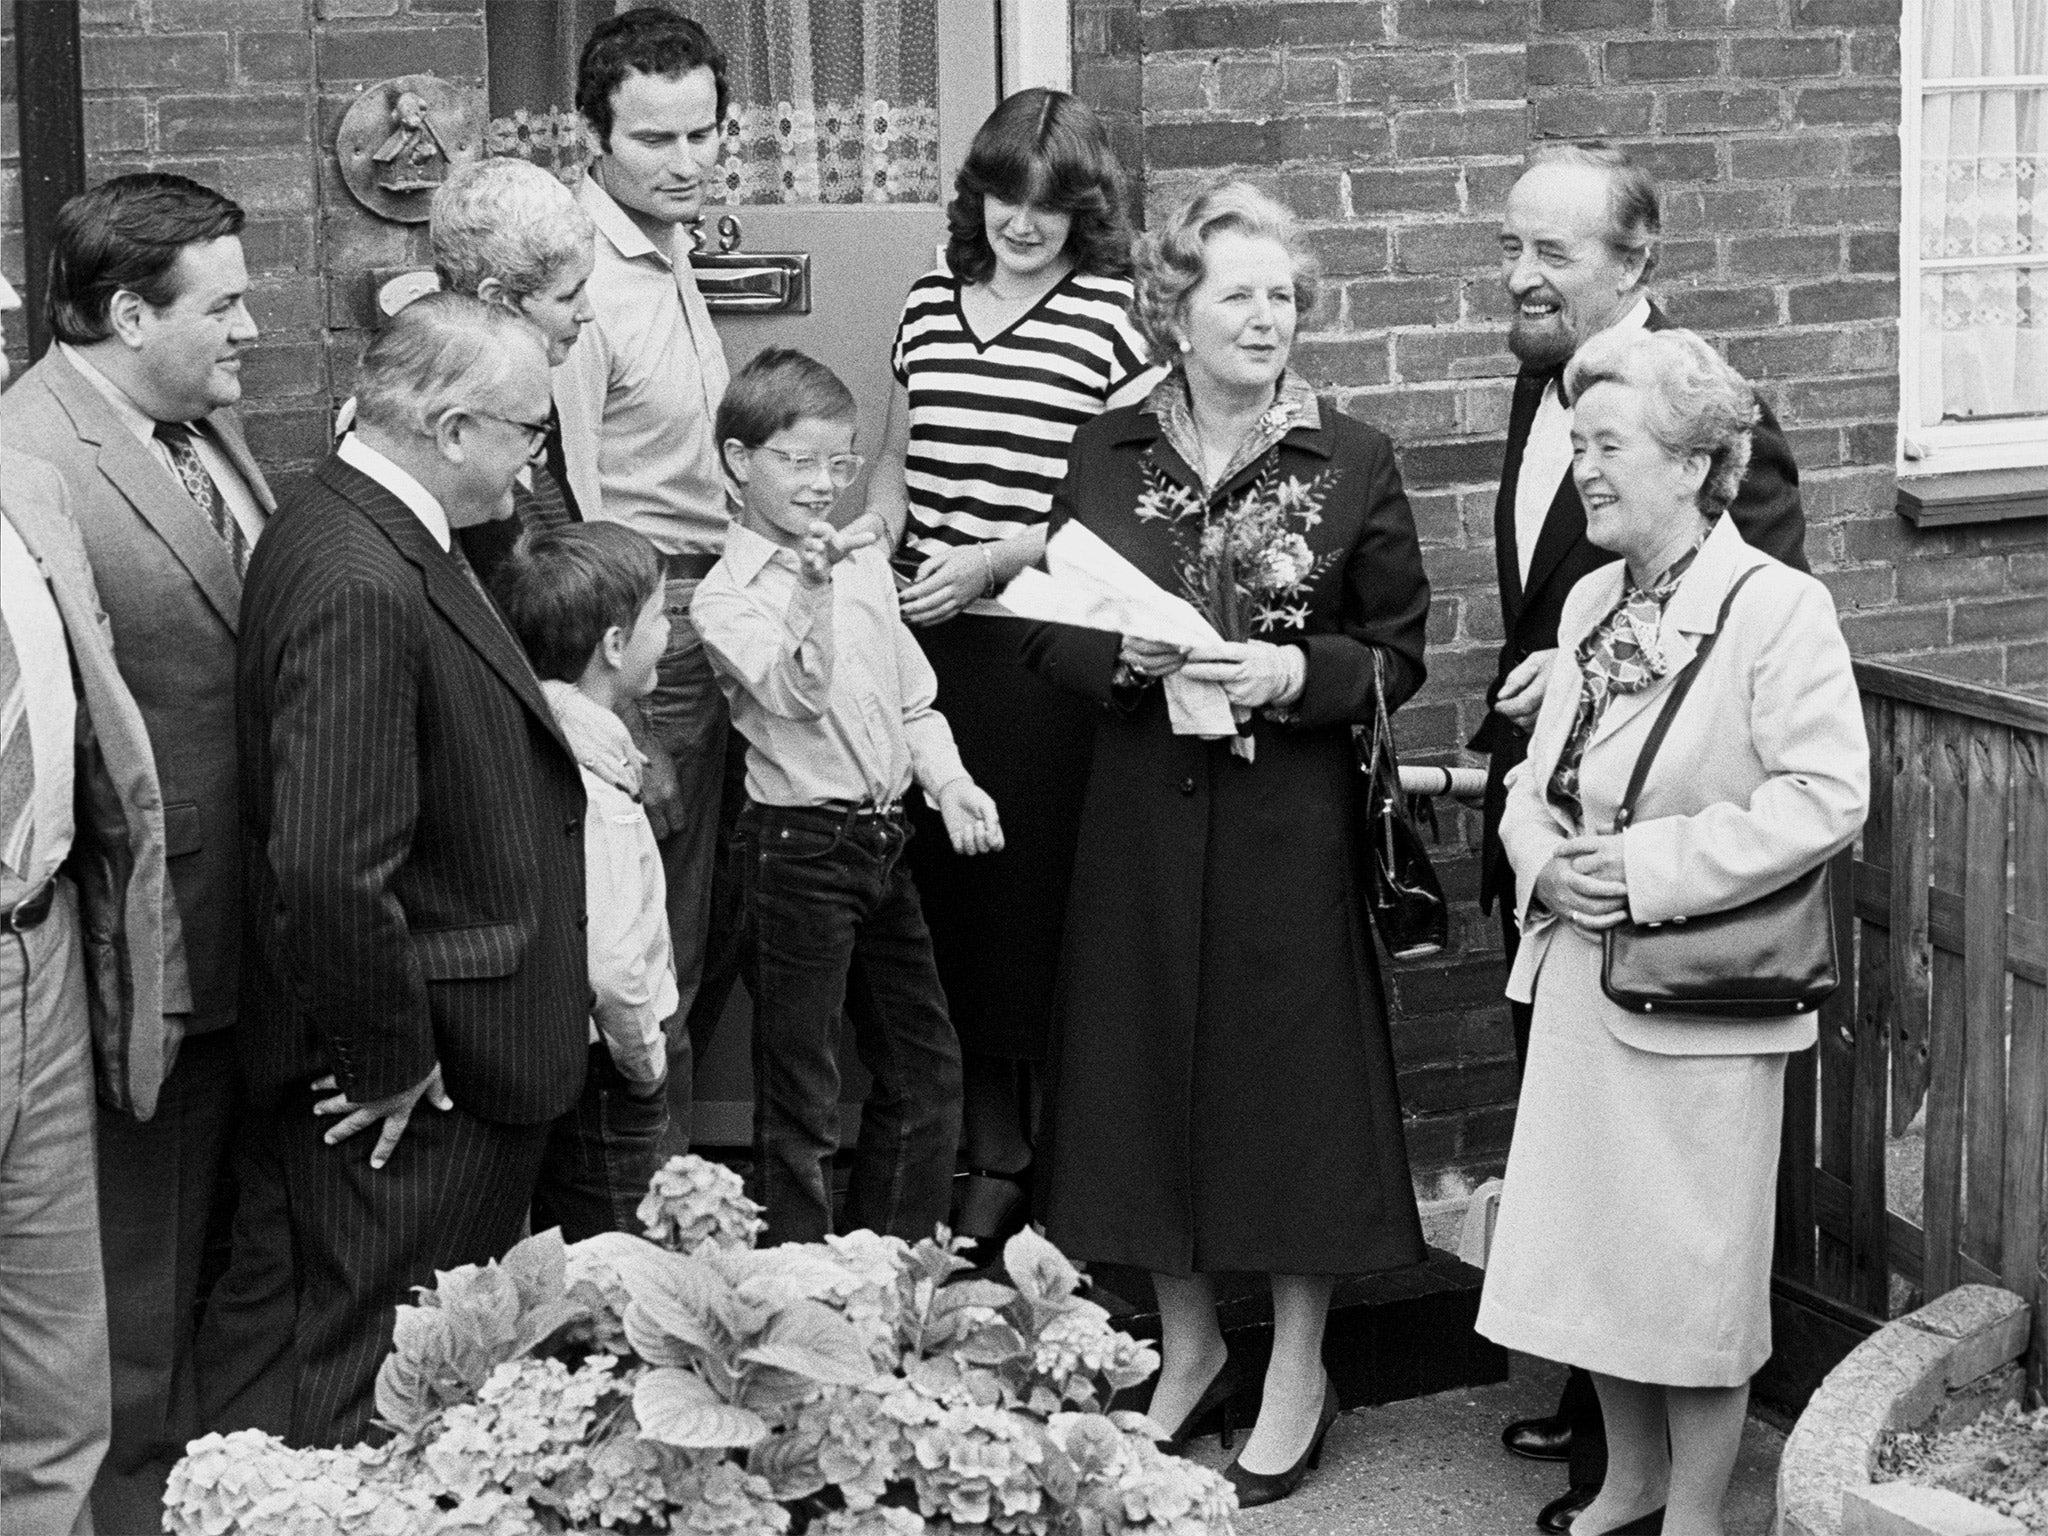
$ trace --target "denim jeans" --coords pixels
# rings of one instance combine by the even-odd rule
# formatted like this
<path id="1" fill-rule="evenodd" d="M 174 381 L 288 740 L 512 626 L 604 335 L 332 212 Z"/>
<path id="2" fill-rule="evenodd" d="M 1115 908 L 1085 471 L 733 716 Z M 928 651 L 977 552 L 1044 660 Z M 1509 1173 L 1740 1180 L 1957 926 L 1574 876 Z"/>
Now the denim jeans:
<path id="1" fill-rule="evenodd" d="M 768 807 L 750 801 L 739 817 L 734 843 L 744 901 L 744 972 L 754 1000 L 753 1051 L 755 1106 L 753 1197 L 767 1208 L 765 1243 L 820 1240 L 832 1227 L 830 1162 L 838 1146 L 839 1071 L 835 1053 L 842 1003 L 852 1021 L 857 1055 L 874 1080 L 863 1110 L 847 1202 L 846 1225 L 915 1240 L 928 1236 L 947 1213 L 962 1111 L 960 1058 L 914 883 L 902 856 L 911 830 L 905 820 L 824 809 Z"/>
<path id="2" fill-rule="evenodd" d="M 532 1226 L 537 1232 L 559 1225 L 565 1241 L 574 1242 L 603 1231 L 643 1233 L 636 1211 L 657 1166 L 658 1146 L 668 1117 L 665 1092 L 636 1096 L 631 1083 L 618 1071 L 603 1041 L 591 1044 L 585 1086 L 577 1105 L 552 1125 L 533 1201 Z"/>

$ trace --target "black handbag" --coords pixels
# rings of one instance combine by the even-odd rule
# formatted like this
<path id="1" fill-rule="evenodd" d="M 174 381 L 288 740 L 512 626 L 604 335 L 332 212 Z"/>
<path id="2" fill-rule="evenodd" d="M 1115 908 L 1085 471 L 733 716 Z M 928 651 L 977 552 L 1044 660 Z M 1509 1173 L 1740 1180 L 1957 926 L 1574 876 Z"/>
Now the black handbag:
<path id="1" fill-rule="evenodd" d="M 1623 1009 L 1644 1014 L 1667 1012 L 1727 1020 L 1751 1020 L 1787 1016 L 1816 1009 L 1839 985 L 1839 970 L 1827 863 L 1822 863 L 1763 896 L 1729 910 L 1649 924 L 1625 922 L 1604 932 L 1601 986 L 1607 997 Z M 1757 566 L 1735 581 L 1722 606 L 1716 630 L 1703 638 L 1691 662 L 1679 673 L 1639 755 L 1613 824 L 1618 835 L 1631 823 L 1638 797 L 1669 726 L 1728 619 L 1737 594 Z"/>
<path id="2" fill-rule="evenodd" d="M 1448 911 L 1443 892 L 1399 784 L 1398 756 L 1384 697 L 1384 660 L 1377 647 L 1373 647 L 1375 718 L 1372 727 L 1354 726 L 1352 733 L 1360 774 L 1355 799 L 1357 829 L 1372 919 L 1387 950 L 1399 961 L 1440 953 L 1448 941 Z"/>

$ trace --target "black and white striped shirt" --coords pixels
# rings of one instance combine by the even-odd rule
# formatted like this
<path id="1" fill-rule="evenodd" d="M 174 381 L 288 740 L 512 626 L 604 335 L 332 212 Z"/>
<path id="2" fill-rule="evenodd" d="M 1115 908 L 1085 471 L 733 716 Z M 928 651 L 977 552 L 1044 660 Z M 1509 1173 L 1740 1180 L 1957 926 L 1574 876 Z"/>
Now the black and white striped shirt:
<path id="1" fill-rule="evenodd" d="M 891 355 L 894 373 L 907 390 L 909 434 L 906 473 L 909 519 L 897 564 L 907 575 L 948 547 L 1009 538 L 1044 522 L 1065 469 L 1069 446 L 1078 427 L 1113 404 L 1140 399 L 1152 381 L 1146 344 L 1131 321 L 1132 285 L 1128 279 L 1072 272 L 1007 329 L 982 343 L 963 318 L 957 279 L 942 265 L 912 285 Z"/>

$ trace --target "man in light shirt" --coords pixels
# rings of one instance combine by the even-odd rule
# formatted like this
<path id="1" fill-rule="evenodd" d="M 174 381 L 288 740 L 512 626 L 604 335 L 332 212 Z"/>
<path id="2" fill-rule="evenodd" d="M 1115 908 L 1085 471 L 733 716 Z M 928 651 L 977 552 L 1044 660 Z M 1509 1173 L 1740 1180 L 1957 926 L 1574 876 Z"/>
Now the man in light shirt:
<path id="1" fill-rule="evenodd" d="M 1541 147 L 1509 195 L 1500 232 L 1501 278 L 1514 310 L 1507 342 L 1520 362 L 1494 524 L 1504 639 L 1487 715 L 1469 745 L 1491 755 L 1483 821 L 1481 905 L 1498 902 L 1506 957 L 1511 966 L 1518 945 L 1512 872 L 1498 837 L 1507 774 L 1526 756 L 1528 735 L 1543 697 L 1565 599 L 1580 578 L 1617 557 L 1587 540 L 1585 514 L 1570 470 L 1572 409 L 1563 392 L 1563 372 L 1581 345 L 1610 328 L 1664 329 L 1673 325 L 1647 293 L 1661 234 L 1660 193 L 1654 178 L 1621 151 L 1600 144 Z M 1565 1531 L 1598 1491 L 1605 1472 L 1605 1445 L 1599 1408 L 1589 1378 L 1574 1369 L 1556 1414 L 1510 1423 L 1502 1436 L 1509 1450 L 1535 1459 L 1570 1461 L 1569 1489 L 1538 1512 L 1537 1525 L 1546 1532 Z M 1750 465 L 1730 511 L 1745 540 L 1800 570 L 1806 569 L 1796 465 L 1766 405 L 1753 431 Z M 1527 1004 L 1509 1004 L 1518 1063 L 1527 1055 L 1531 1019 Z"/>
<path id="2" fill-rule="evenodd" d="M 290 1440 L 297 1445 L 354 1444 L 368 1427 L 375 1375 L 392 1339 L 393 1309 L 440 1271 L 499 1257 L 521 1235 L 551 1124 L 576 1103 L 584 1078 L 589 991 L 584 956 L 583 796 L 577 765 L 525 656 L 460 553 L 453 530 L 512 513 L 512 482 L 548 434 L 549 372 L 541 333 L 507 310 L 447 292 L 415 300 L 369 344 L 358 375 L 358 424 L 276 517 L 250 567 L 237 683 L 248 908 L 263 924 L 251 945 L 250 999 L 265 1027 L 242 1032 L 250 1089 L 271 1114 L 298 1268 L 299 1328 Z"/>
<path id="3" fill-rule="evenodd" d="M 242 937 L 234 727 L 234 657 L 243 574 L 274 503 L 238 423 L 242 359 L 259 335 L 247 308 L 242 209 L 221 193 L 181 176 L 153 173 L 117 176 L 66 202 L 55 223 L 48 310 L 57 342 L 0 401 L 0 433 L 13 448 L 33 451 L 62 475 L 110 625 L 121 672 L 143 713 L 161 784 L 168 869 L 183 941 L 168 951 L 162 1005 L 168 1017 L 167 1076 L 151 1118 L 103 1103 L 99 1112 L 100 1211 L 114 1377 L 112 1439 L 94 1496 L 99 1525 L 112 1530 L 154 1529 L 169 1468 L 203 1427 L 201 1394 L 212 1365 L 192 1326 L 205 1234 L 229 1186 L 223 1175 L 240 1110 L 234 1048 Z M 253 1358 L 289 1349 L 290 1314 L 258 1306 L 236 1349 Z"/>
<path id="4" fill-rule="evenodd" d="M 620 521 L 648 537 L 662 556 L 672 631 L 655 690 L 629 722 L 651 758 L 647 805 L 662 852 L 679 997 L 678 1017 L 669 1025 L 669 1147 L 688 1146 L 693 1082 L 690 1021 L 707 1038 L 735 974 L 730 903 L 713 904 L 714 868 L 720 857 L 729 714 L 688 613 L 698 583 L 720 556 L 729 517 L 712 424 L 729 377 L 724 352 L 689 266 L 690 225 L 701 216 L 727 98 L 725 58 L 698 24 L 658 6 L 624 11 L 593 29 L 579 60 L 577 98 L 594 154 L 578 200 L 598 229 L 596 265 L 586 290 L 595 316 L 557 374 L 555 391 L 570 486 L 586 520 Z"/>
<path id="5" fill-rule="evenodd" d="M 107 1447 L 110 1421 L 109 1360 L 94 1162 L 95 1065 L 98 1096 L 145 1119 L 153 1113 L 164 1071 L 167 1040 L 162 1005 L 166 930 L 178 932 L 165 898 L 161 792 L 141 713 L 119 672 L 84 545 L 54 468 L 0 447 L 0 1083 L 0 1355 L 0 1519 L 10 1531 L 91 1533 L 89 1494 Z M 103 935 L 113 953 L 84 964 L 87 932 Z M 10 284 L 0 277 L 0 310 L 20 308 Z"/>

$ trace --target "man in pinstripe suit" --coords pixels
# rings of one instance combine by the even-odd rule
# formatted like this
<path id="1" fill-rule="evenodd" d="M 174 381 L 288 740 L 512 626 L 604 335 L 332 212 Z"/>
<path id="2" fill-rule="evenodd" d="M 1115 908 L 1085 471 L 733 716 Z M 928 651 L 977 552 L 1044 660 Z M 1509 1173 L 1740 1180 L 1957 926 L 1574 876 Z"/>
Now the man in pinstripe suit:
<path id="1" fill-rule="evenodd" d="M 298 1373 L 289 1439 L 300 1446 L 361 1439 L 397 1305 L 437 1271 L 498 1256 L 519 1237 L 551 1120 L 573 1107 L 582 1086 L 589 998 L 583 944 L 582 791 L 577 767 L 525 658 L 451 540 L 452 530 L 510 514 L 513 475 L 545 438 L 550 400 L 545 348 L 526 321 L 462 295 L 416 300 L 369 345 L 359 377 L 357 427 L 275 518 L 250 567 L 242 612 L 238 705 L 251 940 L 243 1047 L 253 1092 L 274 1107 L 299 1273 Z"/>

